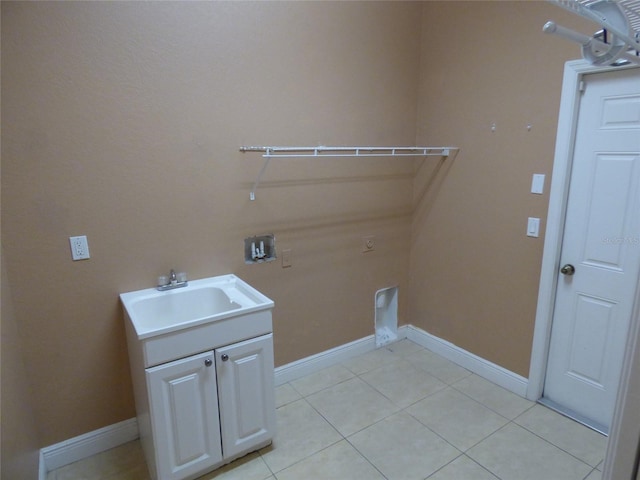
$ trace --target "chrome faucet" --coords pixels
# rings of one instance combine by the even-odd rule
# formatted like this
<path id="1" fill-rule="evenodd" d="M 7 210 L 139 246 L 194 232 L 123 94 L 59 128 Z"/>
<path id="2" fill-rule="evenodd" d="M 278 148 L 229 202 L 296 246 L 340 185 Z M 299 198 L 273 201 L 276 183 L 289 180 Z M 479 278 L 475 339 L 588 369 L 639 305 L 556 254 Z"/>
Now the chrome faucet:
<path id="1" fill-rule="evenodd" d="M 171 269 L 168 277 L 163 275 L 158 278 L 157 290 L 162 291 L 183 287 L 185 287 L 188 285 L 186 273 L 180 273 L 176 274 L 175 270 Z"/>

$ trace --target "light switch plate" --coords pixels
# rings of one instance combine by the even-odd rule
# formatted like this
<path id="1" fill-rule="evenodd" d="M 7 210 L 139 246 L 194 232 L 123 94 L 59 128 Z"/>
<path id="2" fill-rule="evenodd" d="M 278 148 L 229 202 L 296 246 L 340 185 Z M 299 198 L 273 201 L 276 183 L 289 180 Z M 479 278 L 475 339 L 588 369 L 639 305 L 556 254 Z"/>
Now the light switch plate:
<path id="1" fill-rule="evenodd" d="M 539 234 L 540 218 L 530 217 L 528 219 L 527 232 L 527 236 L 532 237 L 539 237 Z"/>
<path id="2" fill-rule="evenodd" d="M 533 177 L 531 187 L 531 193 L 538 194 L 543 194 L 544 189 L 545 175 L 543 174 L 534 174 Z"/>

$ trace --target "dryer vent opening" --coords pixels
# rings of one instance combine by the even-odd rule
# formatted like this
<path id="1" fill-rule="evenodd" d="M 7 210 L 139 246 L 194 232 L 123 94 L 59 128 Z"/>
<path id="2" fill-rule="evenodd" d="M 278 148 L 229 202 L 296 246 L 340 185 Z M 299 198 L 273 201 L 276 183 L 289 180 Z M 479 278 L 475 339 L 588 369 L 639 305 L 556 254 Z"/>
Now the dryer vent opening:
<path id="1" fill-rule="evenodd" d="M 388 287 L 383 289 L 378 290 L 375 295 L 375 325 L 376 347 L 380 347 L 397 340 L 398 336 L 397 329 L 398 331 L 398 287 Z"/>

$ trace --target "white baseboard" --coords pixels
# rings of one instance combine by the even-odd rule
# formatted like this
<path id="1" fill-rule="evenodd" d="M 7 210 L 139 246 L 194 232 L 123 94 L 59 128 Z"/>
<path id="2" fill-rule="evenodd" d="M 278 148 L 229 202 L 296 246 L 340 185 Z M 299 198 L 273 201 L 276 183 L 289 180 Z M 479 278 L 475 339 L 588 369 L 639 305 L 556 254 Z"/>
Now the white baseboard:
<path id="1" fill-rule="evenodd" d="M 344 361 L 355 356 L 369 352 L 376 348 L 375 341 L 375 335 L 371 335 L 361 339 L 351 342 L 281 366 L 275 369 L 275 385 L 278 386 L 288 382 Z M 398 340 L 406 338 L 407 326 L 398 327 Z"/>
<path id="2" fill-rule="evenodd" d="M 42 449 L 40 453 L 40 463 L 39 480 L 45 480 L 47 472 L 134 440 L 139 437 L 138 427 L 136 417 L 128 420 L 90 432 Z M 398 327 L 398 340 L 406 338 L 424 347 L 498 385 L 523 397 L 526 393 L 528 380 L 514 373 L 473 354 L 451 343 L 439 338 L 411 325 Z M 275 385 L 280 385 L 376 349 L 374 334 L 366 337 L 284 365 L 275 369 Z"/>
<path id="3" fill-rule="evenodd" d="M 70 439 L 41 449 L 40 456 L 40 478 L 46 477 L 46 472 L 94 455 L 136 439 L 139 437 L 136 417 Z"/>
<path id="4" fill-rule="evenodd" d="M 409 325 L 407 329 L 407 333 L 406 338 L 430 350 L 480 376 L 522 397 L 526 397 L 528 383 L 528 379 L 521 376 L 459 347 L 447 341 L 433 335 L 419 328 Z"/>

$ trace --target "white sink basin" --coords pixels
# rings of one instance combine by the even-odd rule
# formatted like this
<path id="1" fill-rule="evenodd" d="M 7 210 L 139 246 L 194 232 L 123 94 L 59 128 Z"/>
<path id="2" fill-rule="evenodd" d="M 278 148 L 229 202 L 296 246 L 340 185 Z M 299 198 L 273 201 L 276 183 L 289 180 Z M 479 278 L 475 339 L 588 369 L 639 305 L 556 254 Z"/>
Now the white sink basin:
<path id="1" fill-rule="evenodd" d="M 121 300 L 133 326 L 139 340 L 232 317 L 274 307 L 274 302 L 234 275 L 224 275 L 189 282 L 188 286 L 162 292 L 153 288 L 120 294 Z"/>

